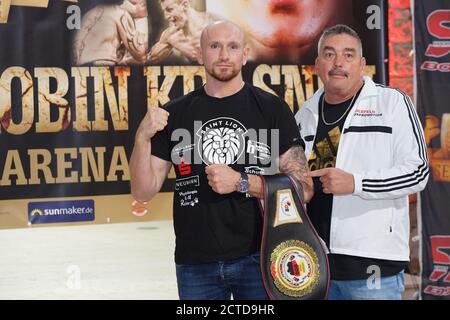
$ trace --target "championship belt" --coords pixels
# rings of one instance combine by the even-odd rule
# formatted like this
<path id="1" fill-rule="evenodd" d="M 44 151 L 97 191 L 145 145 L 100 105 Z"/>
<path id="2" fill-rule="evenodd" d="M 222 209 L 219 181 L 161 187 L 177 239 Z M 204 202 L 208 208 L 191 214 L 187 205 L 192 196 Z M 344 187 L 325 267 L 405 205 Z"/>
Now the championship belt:
<path id="1" fill-rule="evenodd" d="M 288 176 L 280 174 L 276 175 L 263 177 L 264 191 L 264 224 L 261 248 L 261 269 L 264 286 L 270 299 L 298 300 L 319 299 L 326 299 L 328 293 L 329 279 L 329 269 L 327 256 L 322 241 L 313 227 L 306 213 L 306 209 L 303 203 L 303 188 Z"/>

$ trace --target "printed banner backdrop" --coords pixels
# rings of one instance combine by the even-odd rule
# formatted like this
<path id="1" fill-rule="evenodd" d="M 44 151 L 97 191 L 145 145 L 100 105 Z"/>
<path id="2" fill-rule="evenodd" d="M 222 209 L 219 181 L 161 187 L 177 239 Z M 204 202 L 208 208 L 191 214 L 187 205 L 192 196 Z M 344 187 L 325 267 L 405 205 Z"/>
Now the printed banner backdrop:
<path id="1" fill-rule="evenodd" d="M 426 188 L 421 194 L 420 208 L 421 214 L 421 263 L 422 277 L 421 295 L 423 299 L 450 299 L 450 220 L 449 216 L 450 196 L 450 71 L 450 2 L 445 0 L 414 1 L 414 18 L 417 85 L 417 108 L 425 129 L 425 134 L 432 173 Z"/>
<path id="2" fill-rule="evenodd" d="M 45 203 L 52 203 L 52 208 L 62 206 L 54 202 L 95 201 L 95 217 L 86 214 L 86 223 L 98 223 L 139 220 L 131 214 L 130 178 L 128 164 L 137 127 L 149 107 L 162 106 L 172 99 L 200 87 L 205 79 L 204 69 L 196 61 L 195 53 L 202 28 L 212 21 L 224 18 L 234 21 L 245 30 L 250 48 L 250 60 L 243 70 L 245 80 L 282 97 L 295 112 L 322 84 L 313 72 L 319 36 L 326 27 L 343 22 L 356 29 L 363 40 L 363 49 L 368 65 L 365 73 L 381 83 L 386 83 L 386 3 L 382 0 L 326 0 L 322 1 L 220 0 L 84 0 L 0 0 L 0 228 L 23 227 L 38 221 L 43 225 L 52 219 L 39 219 L 32 214 L 30 202 L 44 211 Z M 142 219 L 171 218 L 174 175 L 170 174 L 162 191 L 149 205 L 149 214 Z M 73 214 L 52 221 L 81 221 L 83 216 Z"/>

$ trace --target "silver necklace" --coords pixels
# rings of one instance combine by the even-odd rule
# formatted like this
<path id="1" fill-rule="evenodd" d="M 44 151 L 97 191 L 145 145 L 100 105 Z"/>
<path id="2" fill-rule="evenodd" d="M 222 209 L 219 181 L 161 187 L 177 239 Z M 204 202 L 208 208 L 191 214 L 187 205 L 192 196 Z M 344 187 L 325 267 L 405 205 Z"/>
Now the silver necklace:
<path id="1" fill-rule="evenodd" d="M 355 98 L 357 95 L 357 93 L 355 93 L 346 111 L 342 114 L 340 118 L 339 118 L 335 121 L 330 123 L 325 120 L 324 111 L 324 107 L 325 93 L 323 96 L 321 104 L 321 111 L 322 119 L 325 124 L 329 126 L 334 125 L 340 121 L 341 121 L 344 116 L 346 115 L 349 110 L 353 105 Z"/>

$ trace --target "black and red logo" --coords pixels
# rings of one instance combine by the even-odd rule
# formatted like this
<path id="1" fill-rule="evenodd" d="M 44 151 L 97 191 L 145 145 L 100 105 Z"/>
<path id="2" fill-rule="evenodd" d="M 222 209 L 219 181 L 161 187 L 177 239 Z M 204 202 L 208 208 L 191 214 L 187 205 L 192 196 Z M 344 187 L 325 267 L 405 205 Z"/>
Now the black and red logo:
<path id="1" fill-rule="evenodd" d="M 177 165 L 180 175 L 185 176 L 183 175 L 188 175 L 192 173 L 192 168 L 190 164 L 186 163 L 185 162 L 183 158 L 181 158 L 181 162 Z"/>
<path id="2" fill-rule="evenodd" d="M 425 53 L 426 57 L 441 58 L 447 56 L 450 52 L 450 10 L 436 10 L 429 14 L 427 18 L 427 29 L 429 34 L 437 39 L 433 41 L 428 46 Z M 421 67 L 422 70 L 431 71 L 450 72 L 450 62 L 424 61 Z"/>
<path id="3" fill-rule="evenodd" d="M 433 270 L 430 275 L 428 279 L 435 284 L 432 285 L 427 285 L 423 291 L 424 293 L 436 296 L 450 296 L 450 274 L 449 270 L 450 266 L 450 236 L 437 235 L 437 236 L 430 236 L 432 254 Z"/>
<path id="4" fill-rule="evenodd" d="M 450 10 L 436 10 L 431 13 L 427 18 L 427 27 L 429 34 L 440 40 L 438 41 L 433 41 L 433 43 L 428 45 L 425 55 L 431 57 L 441 57 L 445 56 L 450 53 Z"/>

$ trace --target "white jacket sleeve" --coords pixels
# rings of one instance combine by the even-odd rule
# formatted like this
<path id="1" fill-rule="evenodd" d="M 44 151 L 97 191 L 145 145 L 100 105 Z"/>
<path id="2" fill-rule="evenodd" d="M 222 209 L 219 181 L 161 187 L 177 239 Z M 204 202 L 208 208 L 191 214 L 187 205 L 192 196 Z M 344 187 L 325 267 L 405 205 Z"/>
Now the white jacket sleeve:
<path id="1" fill-rule="evenodd" d="M 393 167 L 386 169 L 375 170 L 364 172 L 354 173 L 355 187 L 354 194 L 364 199 L 394 199 L 423 190 L 428 180 L 429 172 L 427 153 L 422 127 L 416 112 L 408 96 L 399 92 L 389 99 L 392 104 L 392 133 Z"/>

